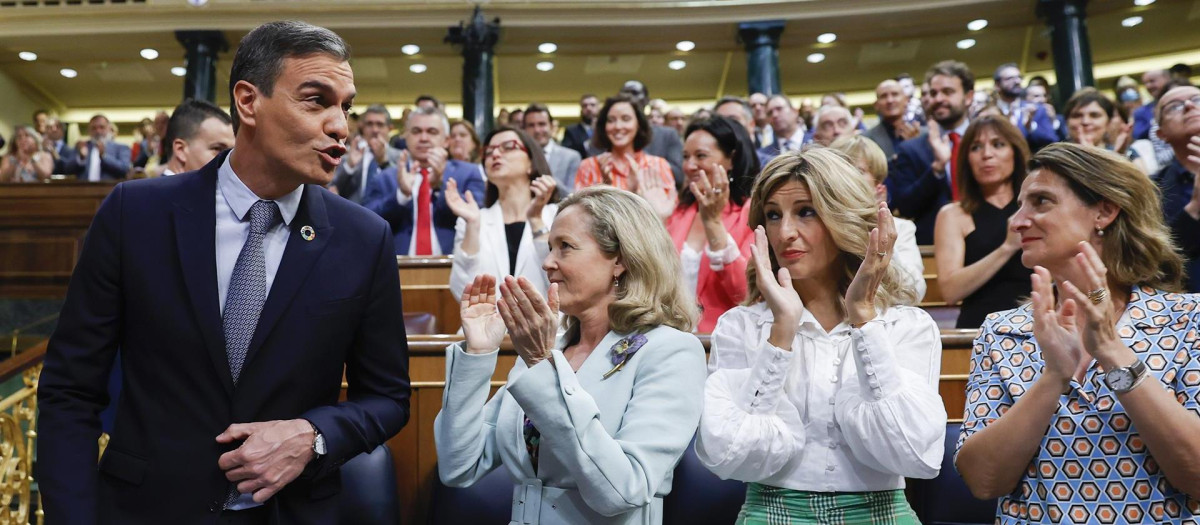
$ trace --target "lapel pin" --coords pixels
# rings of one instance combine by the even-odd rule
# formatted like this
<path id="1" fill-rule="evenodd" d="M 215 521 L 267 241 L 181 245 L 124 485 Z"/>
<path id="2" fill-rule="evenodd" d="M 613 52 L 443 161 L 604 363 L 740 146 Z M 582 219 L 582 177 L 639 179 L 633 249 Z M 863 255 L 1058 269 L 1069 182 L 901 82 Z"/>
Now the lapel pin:
<path id="1" fill-rule="evenodd" d="M 310 241 L 314 240 L 315 236 L 315 231 L 310 225 L 304 225 L 300 230 L 301 237 L 306 241 Z"/>

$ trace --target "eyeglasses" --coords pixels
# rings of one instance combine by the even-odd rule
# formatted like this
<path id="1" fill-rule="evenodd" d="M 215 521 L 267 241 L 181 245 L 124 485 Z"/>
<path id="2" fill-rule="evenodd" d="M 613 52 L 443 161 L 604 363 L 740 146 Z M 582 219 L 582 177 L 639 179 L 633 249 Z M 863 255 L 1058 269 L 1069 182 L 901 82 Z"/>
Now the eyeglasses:
<path id="1" fill-rule="evenodd" d="M 1193 106 L 1200 107 L 1200 95 L 1195 95 L 1189 99 L 1177 100 L 1163 106 L 1161 112 L 1162 117 L 1172 117 L 1183 113 L 1187 102 L 1191 102 Z"/>
<path id="2" fill-rule="evenodd" d="M 484 150 L 484 157 L 490 157 L 498 149 L 504 153 L 511 152 L 517 150 L 528 152 L 527 148 L 519 141 L 514 139 L 515 140 L 509 140 L 493 146 L 487 146 Z"/>

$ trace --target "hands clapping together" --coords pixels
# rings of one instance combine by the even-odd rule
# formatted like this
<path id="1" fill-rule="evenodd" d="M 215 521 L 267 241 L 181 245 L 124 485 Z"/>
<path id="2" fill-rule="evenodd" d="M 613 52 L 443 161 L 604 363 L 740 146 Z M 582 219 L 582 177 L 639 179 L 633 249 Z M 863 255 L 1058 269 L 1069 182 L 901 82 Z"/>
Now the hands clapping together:
<path id="1" fill-rule="evenodd" d="M 526 278 L 505 277 L 500 286 L 500 297 L 496 293 L 496 277 L 485 274 L 476 277 L 473 283 L 464 290 L 460 303 L 466 352 L 474 354 L 486 353 L 498 349 L 506 331 L 510 336 L 515 350 L 529 368 L 550 357 L 554 345 L 558 324 L 559 303 L 557 283 L 551 284 L 545 300 Z"/>

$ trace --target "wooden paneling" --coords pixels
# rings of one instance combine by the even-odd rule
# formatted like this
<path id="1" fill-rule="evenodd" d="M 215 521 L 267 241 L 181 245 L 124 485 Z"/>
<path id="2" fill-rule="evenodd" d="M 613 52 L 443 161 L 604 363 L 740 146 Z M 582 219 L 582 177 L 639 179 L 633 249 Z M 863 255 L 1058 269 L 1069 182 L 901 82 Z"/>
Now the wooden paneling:
<path id="1" fill-rule="evenodd" d="M 457 332 L 461 324 L 458 301 L 453 297 L 449 287 L 449 278 L 453 256 L 421 257 L 397 256 L 397 260 L 404 312 L 408 313 L 423 312 L 432 314 L 436 317 L 438 333 L 448 334 Z"/>
<path id="2" fill-rule="evenodd" d="M 64 295 L 81 247 L 83 238 L 98 207 L 114 186 L 110 183 L 59 182 L 48 184 L 0 184 L 0 297 L 60 297 Z"/>

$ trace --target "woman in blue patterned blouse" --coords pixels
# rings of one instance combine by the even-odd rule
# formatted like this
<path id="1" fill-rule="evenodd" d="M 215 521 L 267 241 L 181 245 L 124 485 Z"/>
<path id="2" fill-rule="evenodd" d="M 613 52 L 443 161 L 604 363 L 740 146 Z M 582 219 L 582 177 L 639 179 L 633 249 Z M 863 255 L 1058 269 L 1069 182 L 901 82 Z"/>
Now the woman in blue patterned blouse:
<path id="1" fill-rule="evenodd" d="M 1194 523 L 1200 509 L 1200 320 L 1195 315 L 1198 296 L 1178 293 L 1183 268 L 1162 219 L 1156 186 L 1123 157 L 1097 148 L 1061 143 L 1047 147 L 1034 156 L 1019 195 L 1020 207 L 1010 223 L 1021 236 L 1022 264 L 1033 269 L 1031 304 L 988 316 L 975 343 L 956 465 L 975 496 L 999 499 L 997 523 L 1132 523 L 1153 522 Z"/>

